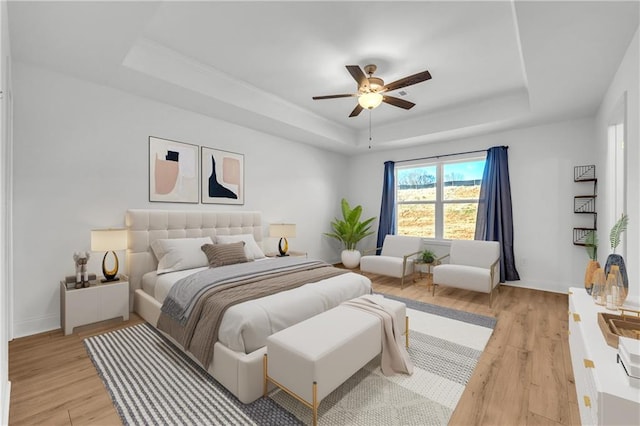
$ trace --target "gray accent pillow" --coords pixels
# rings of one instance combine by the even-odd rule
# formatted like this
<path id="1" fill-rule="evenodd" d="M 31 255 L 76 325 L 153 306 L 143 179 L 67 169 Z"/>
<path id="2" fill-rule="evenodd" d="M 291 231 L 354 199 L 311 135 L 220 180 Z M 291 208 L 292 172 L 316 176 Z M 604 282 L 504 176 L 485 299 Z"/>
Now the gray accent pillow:
<path id="1" fill-rule="evenodd" d="M 242 241 L 228 244 L 205 244 L 201 246 L 202 251 L 204 252 L 208 260 L 210 267 L 217 267 L 221 266 L 247 262 L 248 260 L 245 254 L 244 246 L 246 242 Z"/>

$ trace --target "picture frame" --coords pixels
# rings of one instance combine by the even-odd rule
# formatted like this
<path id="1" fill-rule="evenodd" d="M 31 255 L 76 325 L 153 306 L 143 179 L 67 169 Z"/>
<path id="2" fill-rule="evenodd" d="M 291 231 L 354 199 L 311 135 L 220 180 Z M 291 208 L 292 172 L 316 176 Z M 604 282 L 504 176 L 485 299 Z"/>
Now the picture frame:
<path id="1" fill-rule="evenodd" d="M 187 143 L 157 137 L 149 136 L 149 202 L 199 203 L 199 183 L 200 169 L 199 146 Z"/>
<path id="2" fill-rule="evenodd" d="M 201 202 L 204 204 L 225 204 L 244 205 L 244 155 L 237 153 L 201 146 Z"/>

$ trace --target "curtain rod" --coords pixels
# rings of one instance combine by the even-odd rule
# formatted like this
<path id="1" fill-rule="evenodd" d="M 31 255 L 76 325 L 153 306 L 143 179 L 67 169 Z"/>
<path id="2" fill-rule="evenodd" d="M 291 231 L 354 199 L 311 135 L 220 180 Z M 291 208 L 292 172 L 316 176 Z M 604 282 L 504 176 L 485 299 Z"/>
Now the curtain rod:
<path id="1" fill-rule="evenodd" d="M 478 150 L 455 153 L 438 155 L 433 156 L 416 158 L 412 159 L 408 159 L 395 161 L 395 163 L 399 163 L 415 161 L 422 160 L 446 157 L 460 155 L 475 153 L 485 152 L 488 150 L 484 149 L 486 150 Z M 508 146 L 501 146 L 503 147 L 508 149 Z"/>

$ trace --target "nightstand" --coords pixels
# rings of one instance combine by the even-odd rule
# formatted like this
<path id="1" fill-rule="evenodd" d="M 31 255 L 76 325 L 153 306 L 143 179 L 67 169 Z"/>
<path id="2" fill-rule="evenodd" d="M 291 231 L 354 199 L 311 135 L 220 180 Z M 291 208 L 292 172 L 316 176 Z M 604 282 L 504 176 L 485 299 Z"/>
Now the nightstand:
<path id="1" fill-rule="evenodd" d="M 113 318 L 122 317 L 125 322 L 129 319 L 129 284 L 127 276 L 120 275 L 120 280 L 108 283 L 102 283 L 98 280 L 92 281 L 90 287 L 78 289 L 68 289 L 64 281 L 60 281 L 60 315 L 61 327 L 65 335 L 72 334 L 74 327 L 93 323 Z"/>

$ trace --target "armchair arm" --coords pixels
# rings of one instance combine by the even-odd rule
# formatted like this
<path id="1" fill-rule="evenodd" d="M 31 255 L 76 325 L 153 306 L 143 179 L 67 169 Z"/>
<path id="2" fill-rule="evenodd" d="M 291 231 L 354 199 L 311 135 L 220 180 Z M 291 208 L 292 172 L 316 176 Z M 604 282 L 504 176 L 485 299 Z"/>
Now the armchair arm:
<path id="1" fill-rule="evenodd" d="M 499 266 L 500 258 L 499 256 L 491 265 L 490 267 L 491 281 L 491 285 L 493 285 L 494 271 L 494 269 L 498 264 Z M 500 273 L 498 269 L 498 274 Z"/>
<path id="2" fill-rule="evenodd" d="M 418 251 L 413 253 L 407 254 L 403 256 L 403 264 L 402 275 L 404 276 L 406 270 L 406 266 L 408 258 L 412 256 L 414 256 L 420 253 L 422 253 L 422 249 Z"/>
<path id="3" fill-rule="evenodd" d="M 414 256 L 420 253 L 422 253 L 422 250 L 420 250 L 418 251 L 413 253 L 407 254 L 403 256 L 404 261 L 406 264 L 406 261 L 409 257 Z"/>
<path id="4" fill-rule="evenodd" d="M 435 259 L 434 262 L 435 265 L 437 265 L 441 264 L 441 261 L 446 258 L 450 256 L 450 253 L 448 253 L 444 255 Z"/>

